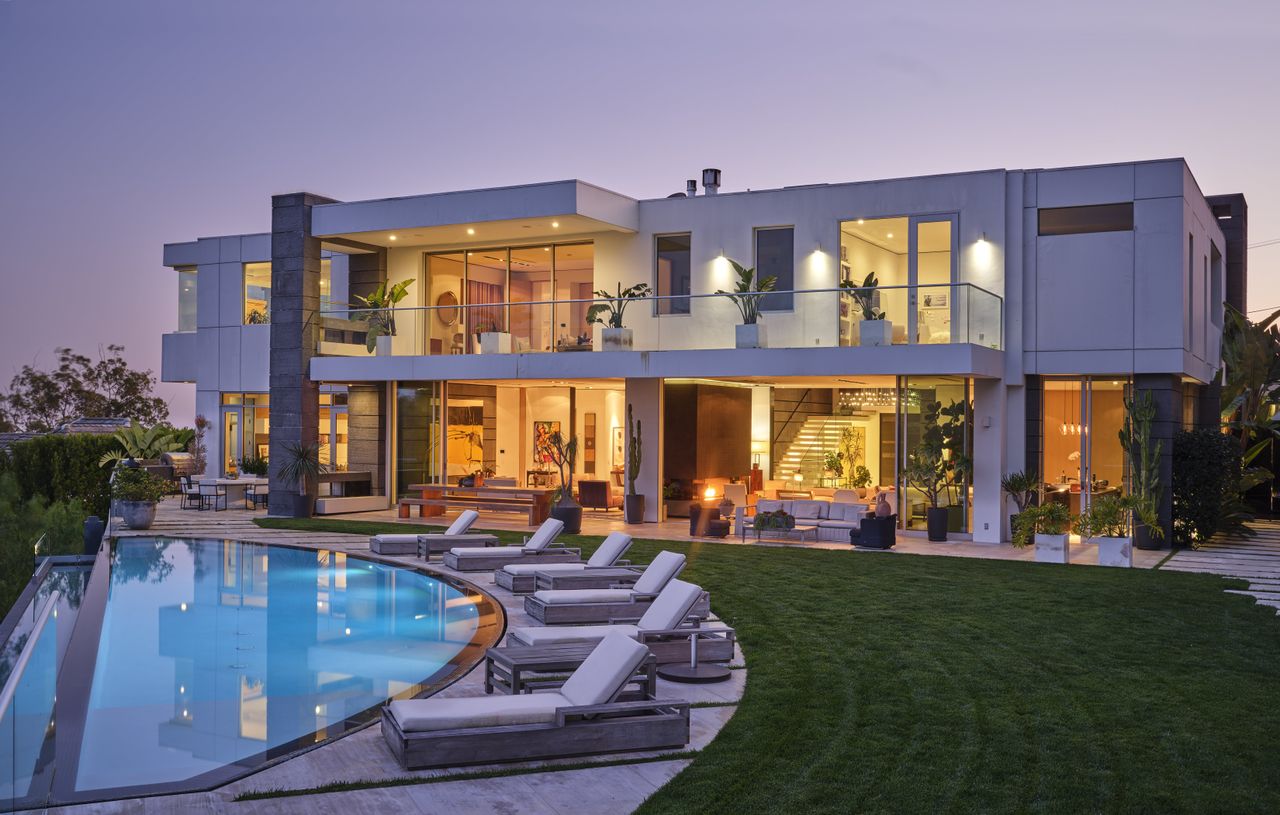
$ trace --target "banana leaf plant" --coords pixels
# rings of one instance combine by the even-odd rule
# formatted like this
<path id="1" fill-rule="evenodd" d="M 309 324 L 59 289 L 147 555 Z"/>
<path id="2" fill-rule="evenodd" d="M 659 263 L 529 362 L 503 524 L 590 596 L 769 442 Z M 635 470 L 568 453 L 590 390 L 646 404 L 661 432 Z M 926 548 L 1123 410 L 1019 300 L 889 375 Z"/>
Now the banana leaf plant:
<path id="1" fill-rule="evenodd" d="M 879 284 L 876 274 L 872 271 L 868 273 L 861 285 L 856 284 L 850 280 L 841 281 L 841 288 L 847 290 L 853 298 L 857 307 L 862 315 L 862 319 L 866 321 L 881 320 L 885 319 L 885 313 L 874 305 L 875 291 Z"/>
<path id="2" fill-rule="evenodd" d="M 115 467 L 118 463 L 130 458 L 140 461 L 156 459 L 165 453 L 185 450 L 191 435 L 190 431 L 180 430 L 164 425 L 155 425 L 149 428 L 137 424 L 113 432 L 113 439 L 120 445 L 120 449 L 104 454 L 98 462 L 101 467 Z"/>
<path id="3" fill-rule="evenodd" d="M 396 330 L 393 309 L 406 296 L 408 287 L 414 282 L 411 278 L 389 286 L 385 280 L 368 296 L 353 295 L 356 299 L 368 309 L 355 311 L 352 314 L 353 319 L 366 321 L 368 325 L 366 344 L 368 352 L 372 353 L 376 347 L 376 341 L 379 336 L 395 336 Z"/>
<path id="4" fill-rule="evenodd" d="M 718 289 L 715 294 L 729 296 L 741 314 L 744 326 L 756 324 L 760 315 L 759 300 L 763 295 L 774 291 L 777 280 L 776 276 L 769 276 L 757 280 L 755 267 L 747 268 L 732 260 L 728 260 L 738 277 L 733 293 Z"/>
<path id="5" fill-rule="evenodd" d="M 623 289 L 619 281 L 615 295 L 603 289 L 594 292 L 594 296 L 607 302 L 597 303 L 589 307 L 586 317 L 588 323 L 598 323 L 607 328 L 622 328 L 625 310 L 632 300 L 643 298 L 651 294 L 650 286 L 644 282 Z M 607 313 L 607 319 L 601 316 Z"/>

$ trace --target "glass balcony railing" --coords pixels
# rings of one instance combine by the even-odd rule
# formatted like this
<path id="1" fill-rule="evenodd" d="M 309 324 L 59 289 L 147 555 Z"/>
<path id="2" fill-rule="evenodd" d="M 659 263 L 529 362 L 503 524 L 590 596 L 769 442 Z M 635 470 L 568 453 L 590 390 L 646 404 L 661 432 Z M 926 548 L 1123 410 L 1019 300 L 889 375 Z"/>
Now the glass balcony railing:
<path id="1" fill-rule="evenodd" d="M 1002 298 L 977 286 L 963 283 L 909 286 L 881 286 L 869 292 L 846 289 L 800 290 L 741 295 L 709 294 L 613 299 L 532 300 L 372 310 L 351 306 L 322 310 L 319 354 L 344 356 L 557 353 L 611 350 L 659 351 L 746 348 L 801 348 L 973 344 L 998 349 L 1002 347 Z M 743 310 L 759 312 L 755 327 L 744 326 Z M 620 309 L 622 329 L 609 327 Z M 863 319 L 867 308 L 877 319 Z"/>

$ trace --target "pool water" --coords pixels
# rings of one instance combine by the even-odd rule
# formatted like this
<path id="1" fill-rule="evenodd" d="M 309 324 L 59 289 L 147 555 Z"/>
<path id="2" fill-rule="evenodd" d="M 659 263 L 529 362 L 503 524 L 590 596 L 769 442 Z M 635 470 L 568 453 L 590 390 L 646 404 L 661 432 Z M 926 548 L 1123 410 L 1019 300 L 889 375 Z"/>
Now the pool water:
<path id="1" fill-rule="evenodd" d="M 500 611 L 482 595 L 463 584 L 455 585 L 412 570 L 328 551 L 214 540 L 127 538 L 117 542 L 110 558 L 110 579 L 100 614 L 93 615 L 95 571 L 78 620 L 73 650 L 89 637 L 78 628 L 100 620 L 89 686 L 69 675 L 78 652 L 61 661 L 56 691 L 79 696 L 55 708 L 60 740 L 78 736 L 78 744 L 58 743 L 46 800 L 92 800 L 149 792 L 208 787 L 244 773 L 266 761 L 339 734 L 372 719 L 386 699 L 411 696 L 463 673 L 501 632 Z M 85 674 L 91 662 L 79 654 Z"/>

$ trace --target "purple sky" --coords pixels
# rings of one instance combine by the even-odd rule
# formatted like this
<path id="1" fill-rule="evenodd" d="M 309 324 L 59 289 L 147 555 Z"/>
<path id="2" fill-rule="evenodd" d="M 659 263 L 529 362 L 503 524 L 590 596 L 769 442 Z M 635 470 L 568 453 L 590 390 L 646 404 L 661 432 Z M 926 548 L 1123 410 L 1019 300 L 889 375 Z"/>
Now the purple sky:
<path id="1" fill-rule="evenodd" d="M 1244 191 L 1251 206 L 1251 243 L 1280 237 L 1280 104 L 1280 3 L 1120 3 L 926 2 L 858 10 L 849 2 L 472 3 L 174 0 L 0 0 L 0 381 L 28 362 L 51 365 L 57 344 L 88 351 L 111 342 L 124 344 L 133 363 L 159 371 L 161 333 L 176 328 L 176 280 L 160 263 L 163 242 L 269 229 L 269 195 L 301 189 L 351 200 L 576 177 L 634 196 L 665 196 L 706 165 L 723 168 L 725 190 L 981 169 L 1039 167 L 1185 156 L 1206 193 Z M 1279 244 L 1251 251 L 1250 307 L 1280 306 Z M 190 422 L 193 386 L 162 385 L 176 421 Z"/>

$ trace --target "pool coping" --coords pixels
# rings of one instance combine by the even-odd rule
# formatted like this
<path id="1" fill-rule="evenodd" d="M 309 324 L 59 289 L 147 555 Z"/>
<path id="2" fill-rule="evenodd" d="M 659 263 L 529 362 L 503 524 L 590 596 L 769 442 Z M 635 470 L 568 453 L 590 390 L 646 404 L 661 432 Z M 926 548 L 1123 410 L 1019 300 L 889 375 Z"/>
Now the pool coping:
<path id="1" fill-rule="evenodd" d="M 57 699 L 54 716 L 59 736 L 54 740 L 54 779 L 44 802 L 21 803 L 15 812 L 213 791 L 361 731 L 379 722 L 382 708 L 392 700 L 433 696 L 463 679 L 483 662 L 485 652 L 504 638 L 508 624 L 507 610 L 497 598 L 476 584 L 454 575 L 368 552 L 356 554 L 323 546 L 278 542 L 247 541 L 225 536 L 177 536 L 159 532 L 149 535 L 118 535 L 104 539 L 99 546 L 62 665 L 58 669 Z M 415 683 L 412 687 L 325 728 L 341 727 L 341 731 L 318 741 L 308 741 L 316 732 L 181 781 L 109 788 L 112 794 L 99 796 L 97 789 L 81 796 L 73 794 L 55 798 L 58 777 L 76 779 L 109 590 L 111 552 L 119 540 L 157 537 L 174 541 L 199 540 L 257 546 L 268 546 L 315 552 L 326 551 L 423 575 L 480 600 L 478 633 L 491 627 L 494 636 L 472 640 L 435 673 Z M 276 751 L 280 752 L 250 766 L 244 763 Z M 89 626 L 82 628 L 86 609 L 93 612 Z M 485 625 L 483 620 L 496 613 L 496 625 Z M 58 707 L 69 708 L 70 718 L 65 720 Z M 62 738 L 64 733 L 74 738 Z"/>

